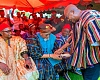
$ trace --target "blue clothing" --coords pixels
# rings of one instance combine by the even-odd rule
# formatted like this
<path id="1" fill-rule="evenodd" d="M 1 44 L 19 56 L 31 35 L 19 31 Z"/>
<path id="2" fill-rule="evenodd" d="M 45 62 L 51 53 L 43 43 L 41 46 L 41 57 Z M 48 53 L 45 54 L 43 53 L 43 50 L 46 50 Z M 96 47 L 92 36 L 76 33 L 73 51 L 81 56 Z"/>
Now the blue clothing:
<path id="1" fill-rule="evenodd" d="M 93 67 L 89 67 L 85 69 L 80 70 L 82 71 L 82 73 L 84 80 L 98 80 L 98 78 L 100 75 L 99 76 L 100 72 L 100 63 L 97 64 L 96 63 Z"/>
<path id="2" fill-rule="evenodd" d="M 58 48 L 55 41 L 56 39 L 56 38 L 52 33 L 49 38 L 50 42 L 49 40 L 47 44 L 44 39 L 42 37 L 41 38 L 39 33 L 38 32 L 37 36 L 36 36 L 33 38 L 27 38 L 26 41 L 28 49 L 28 54 L 31 56 L 35 63 L 39 72 L 39 80 L 45 79 L 46 80 L 55 80 L 55 77 L 57 73 L 56 72 L 53 65 L 55 64 L 51 65 L 53 64 L 49 61 L 52 61 L 47 58 L 40 58 L 44 55 L 42 54 L 53 53 L 54 50 L 55 52 L 55 49 L 59 49 Z"/>
<path id="3" fill-rule="evenodd" d="M 64 36 L 63 36 L 61 32 L 57 34 L 56 33 L 57 41 L 57 42 L 59 46 L 59 48 L 63 46 L 67 41 L 67 39 L 70 37 L 68 35 Z M 66 50 L 65 48 L 65 52 L 68 51 L 66 52 L 70 52 L 70 45 Z"/>
<path id="4" fill-rule="evenodd" d="M 45 39 L 41 37 L 39 33 L 37 35 L 42 49 L 42 53 L 45 54 L 53 54 L 52 49 L 53 51 L 54 45 L 56 38 L 53 34 L 50 34 L 49 39 L 47 41 L 43 40 Z M 61 62 L 59 60 L 51 59 L 53 58 L 48 58 L 48 59 L 52 65 L 53 66 L 59 63 Z"/>

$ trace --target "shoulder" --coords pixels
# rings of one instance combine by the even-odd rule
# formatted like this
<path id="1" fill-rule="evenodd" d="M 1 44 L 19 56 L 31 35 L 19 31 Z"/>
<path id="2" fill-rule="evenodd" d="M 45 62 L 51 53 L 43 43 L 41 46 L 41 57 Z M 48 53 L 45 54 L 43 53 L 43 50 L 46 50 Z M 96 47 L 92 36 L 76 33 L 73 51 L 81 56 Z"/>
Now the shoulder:
<path id="1" fill-rule="evenodd" d="M 56 36 L 55 35 L 51 33 L 50 35 L 52 38 L 56 38 Z"/>
<path id="2" fill-rule="evenodd" d="M 61 32 L 55 35 L 57 37 L 55 38 L 60 38 L 62 36 Z"/>
<path id="3" fill-rule="evenodd" d="M 11 40 L 20 41 L 25 40 L 19 36 L 12 36 Z"/>
<path id="4" fill-rule="evenodd" d="M 0 42 L 4 41 L 2 37 L 0 35 Z"/>
<path id="5" fill-rule="evenodd" d="M 27 44 L 36 44 L 38 41 L 38 37 L 36 36 L 33 38 L 27 38 L 26 41 Z"/>

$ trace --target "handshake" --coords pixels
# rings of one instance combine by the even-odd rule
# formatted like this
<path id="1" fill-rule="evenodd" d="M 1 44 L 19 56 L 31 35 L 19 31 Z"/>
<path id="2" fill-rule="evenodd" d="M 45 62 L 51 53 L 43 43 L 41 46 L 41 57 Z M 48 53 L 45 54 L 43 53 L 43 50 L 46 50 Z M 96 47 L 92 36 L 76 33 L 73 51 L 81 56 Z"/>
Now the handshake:
<path id="1" fill-rule="evenodd" d="M 59 57 L 62 58 L 69 58 L 71 55 L 70 54 L 66 52 L 66 53 L 60 55 Z"/>

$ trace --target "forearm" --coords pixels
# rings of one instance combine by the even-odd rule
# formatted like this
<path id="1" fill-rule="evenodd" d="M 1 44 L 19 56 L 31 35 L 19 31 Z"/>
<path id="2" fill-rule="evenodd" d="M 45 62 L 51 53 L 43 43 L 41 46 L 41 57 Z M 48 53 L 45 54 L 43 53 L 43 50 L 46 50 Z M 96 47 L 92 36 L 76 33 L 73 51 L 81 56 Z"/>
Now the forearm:
<path id="1" fill-rule="evenodd" d="M 50 58 L 50 54 L 42 54 L 44 55 L 40 58 Z"/>
<path id="2" fill-rule="evenodd" d="M 66 48 L 70 45 L 67 41 L 60 49 L 64 50 Z"/>
<path id="3" fill-rule="evenodd" d="M 0 62 L 0 70 L 1 68 L 2 62 Z"/>

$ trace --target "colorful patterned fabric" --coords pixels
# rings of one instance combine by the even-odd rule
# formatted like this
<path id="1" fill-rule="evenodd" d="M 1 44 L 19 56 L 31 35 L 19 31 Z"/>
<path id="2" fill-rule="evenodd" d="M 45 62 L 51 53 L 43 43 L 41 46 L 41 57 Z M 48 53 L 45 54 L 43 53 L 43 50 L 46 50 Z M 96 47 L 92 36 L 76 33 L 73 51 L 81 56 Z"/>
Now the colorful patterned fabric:
<path id="1" fill-rule="evenodd" d="M 59 48 L 65 44 L 68 40 L 69 36 L 68 35 L 64 37 L 61 32 L 57 34 L 56 33 L 57 40 L 56 40 L 59 46 Z M 70 52 L 70 48 L 69 46 L 66 50 L 65 48 L 65 51 Z M 71 43 L 71 39 L 69 42 Z"/>
<path id="2" fill-rule="evenodd" d="M 41 58 L 43 55 L 44 54 L 48 53 L 44 50 L 43 49 L 41 46 L 41 44 L 39 40 L 39 37 L 37 36 L 33 38 L 27 38 L 27 40 L 26 40 L 29 52 L 28 51 L 29 54 L 32 58 L 36 64 L 37 68 L 39 72 L 39 80 L 45 79 L 46 80 L 55 80 L 56 73 L 54 67 L 50 62 L 48 59 L 49 58 Z M 48 43 L 43 46 L 50 45 L 52 47 L 52 51 L 50 50 L 51 51 L 47 50 L 48 51 L 51 53 L 52 52 L 53 54 L 53 50 L 58 49 L 56 43 L 54 42 L 50 42 L 52 43 Z M 55 38 L 53 36 L 50 38 Z"/>
<path id="3" fill-rule="evenodd" d="M 71 64 L 73 66 L 81 67 L 86 68 L 89 66 L 87 65 L 91 66 L 92 65 L 93 67 L 93 64 L 98 64 L 96 63 L 100 62 L 100 54 L 99 56 L 100 51 L 99 46 L 91 46 L 91 44 L 96 43 L 94 42 L 100 41 L 100 12 L 93 10 L 85 10 L 87 11 L 83 11 L 81 15 L 81 17 L 79 21 L 77 26 L 75 26 L 77 29 L 77 38 L 75 44 L 75 48 L 72 59 Z"/>
<path id="4" fill-rule="evenodd" d="M 8 65 L 11 70 L 10 69 L 10 73 L 9 75 L 5 75 L 0 69 L 0 80 L 10 80 L 8 79 L 13 80 L 34 80 L 38 79 L 39 74 L 38 73 L 37 69 L 33 61 L 32 60 L 33 68 L 29 70 L 27 70 L 24 66 L 25 60 L 22 58 L 21 53 L 25 51 L 27 51 L 27 49 L 26 45 L 25 40 L 22 39 L 22 38 L 15 36 L 17 37 L 13 36 L 9 41 L 9 44 L 4 41 L 5 40 L 0 37 L 0 62 L 2 62 Z M 31 79 L 32 78 L 34 79 Z"/>

